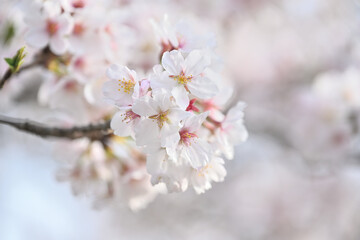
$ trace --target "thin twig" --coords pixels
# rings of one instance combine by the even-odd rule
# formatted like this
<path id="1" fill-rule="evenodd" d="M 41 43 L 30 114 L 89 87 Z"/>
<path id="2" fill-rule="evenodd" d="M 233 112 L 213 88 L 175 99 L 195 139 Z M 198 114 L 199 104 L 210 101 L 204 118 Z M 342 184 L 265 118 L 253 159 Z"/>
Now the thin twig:
<path id="1" fill-rule="evenodd" d="M 110 128 L 110 120 L 98 123 L 81 126 L 76 126 L 69 128 L 65 128 L 49 126 L 41 123 L 30 120 L 16 118 L 0 115 L 0 124 L 3 124 L 11 126 L 19 130 L 27 132 L 44 138 L 49 137 L 65 138 L 70 139 L 74 139 L 86 137 L 93 139 L 101 139 L 107 136 L 113 132 Z"/>
<path id="2" fill-rule="evenodd" d="M 6 82 L 14 75 L 18 74 L 23 71 L 27 69 L 29 69 L 38 65 L 42 62 L 39 61 L 35 61 L 27 65 L 22 66 L 17 72 L 13 73 L 10 68 L 7 70 L 3 76 L 0 81 L 0 89 L 2 89 Z"/>

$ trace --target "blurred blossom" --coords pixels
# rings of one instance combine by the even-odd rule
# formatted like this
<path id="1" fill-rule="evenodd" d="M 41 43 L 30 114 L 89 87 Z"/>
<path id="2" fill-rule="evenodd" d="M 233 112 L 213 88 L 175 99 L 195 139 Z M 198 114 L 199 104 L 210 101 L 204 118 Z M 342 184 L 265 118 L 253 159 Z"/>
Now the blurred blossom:
<path id="1" fill-rule="evenodd" d="M 114 133 L 98 138 L 41 140 L 0 126 L 0 227 L 0 239 L 167 239 L 293 239 L 298 240 L 359 239 L 360 203 L 360 165 L 360 2 L 355 0 L 226 0 L 222 1 L 130 0 L 1 0 L 0 5 L 0 59 L 13 56 L 24 44 L 28 53 L 22 66 L 35 65 L 13 76 L 0 91 L 0 115 L 26 118 L 61 127 L 69 127 L 109 120 Z M 0 61 L 0 73 L 3 77 L 8 67 L 5 61 Z M 93 207 L 80 208 L 81 199 L 86 199 Z M 79 198 L 72 202 L 70 192 Z M 88 231 L 86 225 L 99 227 Z"/>

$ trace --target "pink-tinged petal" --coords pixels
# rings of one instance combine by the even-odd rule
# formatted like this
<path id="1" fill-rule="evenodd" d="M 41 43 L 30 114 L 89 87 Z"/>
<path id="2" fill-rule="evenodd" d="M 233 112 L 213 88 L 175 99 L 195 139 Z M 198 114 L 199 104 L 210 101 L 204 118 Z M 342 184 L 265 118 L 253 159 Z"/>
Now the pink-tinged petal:
<path id="1" fill-rule="evenodd" d="M 105 82 L 103 86 L 103 92 L 104 96 L 107 101 L 120 107 L 124 106 L 128 106 L 132 104 L 133 103 L 132 94 L 132 93 L 125 92 L 119 87 L 118 82 L 119 81 L 110 80 L 112 81 Z"/>
<path id="2" fill-rule="evenodd" d="M 180 51 L 174 50 L 175 51 L 167 52 L 166 52 L 163 54 L 162 61 L 161 63 L 165 70 L 171 75 L 178 75 L 181 73 L 184 63 L 184 59 Z"/>
<path id="3" fill-rule="evenodd" d="M 157 107 L 157 105 L 152 98 L 146 96 L 143 98 L 139 99 L 134 102 L 133 107 L 133 112 L 141 116 L 151 116 L 155 115 L 159 113 Z"/>
<path id="4" fill-rule="evenodd" d="M 61 55 L 65 53 L 67 49 L 68 45 L 68 40 L 60 36 L 57 35 L 51 38 L 50 39 L 50 48 L 52 52 L 58 55 Z"/>
<path id="5" fill-rule="evenodd" d="M 143 97 L 143 96 L 147 95 L 147 94 L 149 91 L 150 85 L 150 81 L 148 80 L 142 80 L 140 83 L 139 93 L 139 97 Z"/>
<path id="6" fill-rule="evenodd" d="M 134 101 L 140 97 L 140 82 L 136 82 L 134 86 L 133 91 L 132 97 L 134 100 Z"/>
<path id="7" fill-rule="evenodd" d="M 111 127 L 114 131 L 114 134 L 122 137 L 126 137 L 131 135 L 132 134 L 132 130 L 133 122 L 129 121 L 130 120 L 125 119 L 126 115 L 126 111 L 118 111 L 113 117 L 111 123 Z"/>
<path id="8" fill-rule="evenodd" d="M 33 47 L 38 48 L 44 48 L 49 42 L 49 36 L 44 29 L 37 28 L 32 30 L 31 30 L 26 34 L 25 39 L 28 44 Z"/>
<path id="9" fill-rule="evenodd" d="M 140 120 L 135 129 L 135 134 L 136 142 L 137 146 L 145 146 L 150 144 L 150 145 L 154 142 L 158 141 L 159 137 L 159 129 L 157 125 L 157 122 L 151 119 L 142 119 L 144 120 Z"/>
<path id="10" fill-rule="evenodd" d="M 173 96 L 174 97 L 177 104 L 181 109 L 185 110 L 189 104 L 189 99 L 188 94 L 184 86 L 180 85 L 176 87 L 171 91 L 171 92 Z"/>
<path id="11" fill-rule="evenodd" d="M 185 61 L 185 75 L 188 76 L 192 75 L 193 76 L 197 76 L 202 73 L 205 69 L 205 68 L 209 66 L 211 62 L 209 57 L 202 52 L 198 50 L 195 50 L 191 52 L 190 53 L 186 58 Z"/>
<path id="12" fill-rule="evenodd" d="M 202 99 L 208 99 L 214 97 L 218 92 L 218 88 L 215 83 L 208 78 L 206 77 L 198 76 L 200 77 L 193 78 L 187 85 L 188 88 L 191 93 L 195 96 Z"/>

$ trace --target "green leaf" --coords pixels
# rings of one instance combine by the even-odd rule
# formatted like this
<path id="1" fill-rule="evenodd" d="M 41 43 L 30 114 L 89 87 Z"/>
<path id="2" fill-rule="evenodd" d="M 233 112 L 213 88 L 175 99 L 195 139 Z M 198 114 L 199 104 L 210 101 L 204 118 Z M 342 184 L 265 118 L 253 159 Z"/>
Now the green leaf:
<path id="1" fill-rule="evenodd" d="M 22 64 L 23 64 L 24 60 L 24 59 L 26 56 L 25 47 L 23 47 L 19 49 L 13 58 L 5 58 L 5 60 L 9 66 L 9 67 L 13 73 L 17 72 Z"/>
<path id="2" fill-rule="evenodd" d="M 15 27 L 14 23 L 10 22 L 7 22 L 5 27 L 3 37 L 4 35 L 3 42 L 5 45 L 9 45 L 14 37 L 15 35 Z"/>

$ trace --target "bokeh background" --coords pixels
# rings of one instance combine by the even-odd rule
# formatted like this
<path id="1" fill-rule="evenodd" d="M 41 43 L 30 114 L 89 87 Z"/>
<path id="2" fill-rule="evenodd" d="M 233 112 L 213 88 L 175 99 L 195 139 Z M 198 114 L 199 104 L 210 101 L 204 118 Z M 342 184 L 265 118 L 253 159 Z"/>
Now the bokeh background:
<path id="1" fill-rule="evenodd" d="M 55 177 L 59 167 L 59 156 L 54 156 L 57 140 L 41 139 L 0 125 L 0 240 L 49 239 L 221 239 L 329 240 L 360 240 L 360 148 L 358 126 L 360 100 L 360 2 L 355 0 L 259 0 L 139 1 L 119 1 L 119 6 L 126 12 L 133 15 L 144 34 L 151 35 L 151 30 L 146 19 L 155 16 L 162 17 L 164 13 L 192 21 L 214 33 L 217 39 L 217 52 L 222 58 L 224 67 L 223 72 L 236 91 L 233 101 L 242 100 L 247 103 L 245 123 L 250 135 L 248 141 L 236 148 L 235 160 L 227 163 L 228 174 L 224 182 L 214 184 L 212 189 L 199 196 L 191 190 L 184 193 L 160 195 L 143 210 L 134 213 L 122 204 L 94 209 L 91 199 L 85 196 L 73 196 L 68 182 L 58 182 Z M 2 114 L 33 119 L 41 119 L 58 114 L 57 110 L 51 110 L 38 104 L 37 92 L 43 76 L 36 72 L 27 77 L 26 72 L 15 78 L 0 93 L 0 109 Z M 0 0 L 0 31 L 10 19 L 22 32 L 21 11 L 21 1 Z M 127 54 L 129 64 L 134 66 L 153 61 L 146 53 Z M 24 43 L 20 37 L 13 44 L 0 46 L 0 57 L 10 56 Z M 5 62 L 0 62 L 0 73 L 4 73 L 6 69 Z M 30 56 L 34 50 L 29 48 Z"/>

